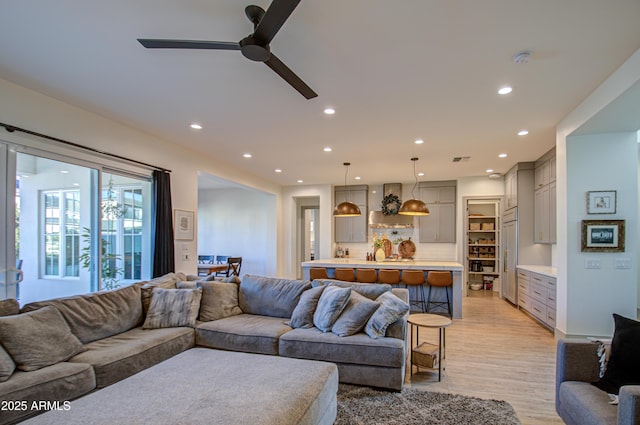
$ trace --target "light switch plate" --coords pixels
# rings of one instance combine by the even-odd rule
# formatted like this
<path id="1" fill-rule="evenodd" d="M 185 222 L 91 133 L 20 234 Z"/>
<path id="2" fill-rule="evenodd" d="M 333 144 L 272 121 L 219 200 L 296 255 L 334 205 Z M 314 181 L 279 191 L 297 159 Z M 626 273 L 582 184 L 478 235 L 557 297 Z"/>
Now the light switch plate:
<path id="1" fill-rule="evenodd" d="M 588 269 L 600 269 L 601 267 L 601 261 L 597 259 L 589 259 L 585 260 L 585 268 Z"/>

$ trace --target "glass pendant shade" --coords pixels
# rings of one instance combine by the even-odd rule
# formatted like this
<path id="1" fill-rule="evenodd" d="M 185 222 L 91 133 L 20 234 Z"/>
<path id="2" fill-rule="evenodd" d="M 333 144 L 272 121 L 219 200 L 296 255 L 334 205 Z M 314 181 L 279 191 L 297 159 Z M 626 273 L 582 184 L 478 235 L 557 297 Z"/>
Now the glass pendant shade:
<path id="1" fill-rule="evenodd" d="M 353 217 L 361 215 L 361 210 L 357 205 L 346 200 L 346 201 L 339 204 L 334 208 L 333 213 L 333 217 Z M 347 162 L 343 164 L 345 167 L 345 184 L 344 186 L 346 190 L 346 184 L 348 172 L 348 168 L 351 164 Z"/>
<path id="2" fill-rule="evenodd" d="M 350 202 L 342 202 L 335 207 L 333 212 L 333 216 L 340 217 L 346 217 L 359 216 L 361 215 L 361 211 L 358 206 Z"/>
<path id="3" fill-rule="evenodd" d="M 412 195 L 413 199 L 408 200 L 403 203 L 398 212 L 398 214 L 402 215 L 417 216 L 426 216 L 430 213 L 428 208 L 424 202 L 415 198 L 415 194 L 414 192 L 418 182 L 417 178 L 416 169 L 416 162 L 419 158 L 415 157 L 410 159 L 413 161 L 414 167 L 414 173 L 415 183 L 412 189 Z"/>

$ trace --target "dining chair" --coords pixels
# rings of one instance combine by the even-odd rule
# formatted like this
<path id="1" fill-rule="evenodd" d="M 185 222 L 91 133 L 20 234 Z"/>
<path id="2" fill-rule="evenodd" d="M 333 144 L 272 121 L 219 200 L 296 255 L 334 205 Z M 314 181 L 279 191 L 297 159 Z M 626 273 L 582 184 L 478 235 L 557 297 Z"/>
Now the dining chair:
<path id="1" fill-rule="evenodd" d="M 230 257 L 230 255 L 227 259 L 227 269 L 225 272 L 221 272 L 215 273 L 221 275 L 228 277 L 233 276 L 237 276 L 239 277 L 241 269 L 242 263 L 242 257 Z"/>

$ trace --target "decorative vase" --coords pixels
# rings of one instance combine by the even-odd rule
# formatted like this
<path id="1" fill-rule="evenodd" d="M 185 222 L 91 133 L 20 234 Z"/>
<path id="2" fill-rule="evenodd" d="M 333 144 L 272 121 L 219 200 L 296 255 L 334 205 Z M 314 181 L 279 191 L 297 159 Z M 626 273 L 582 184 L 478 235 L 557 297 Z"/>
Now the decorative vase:
<path id="1" fill-rule="evenodd" d="M 385 257 L 385 251 L 381 248 L 377 248 L 377 249 L 375 252 L 375 261 L 379 262 L 384 261 Z"/>

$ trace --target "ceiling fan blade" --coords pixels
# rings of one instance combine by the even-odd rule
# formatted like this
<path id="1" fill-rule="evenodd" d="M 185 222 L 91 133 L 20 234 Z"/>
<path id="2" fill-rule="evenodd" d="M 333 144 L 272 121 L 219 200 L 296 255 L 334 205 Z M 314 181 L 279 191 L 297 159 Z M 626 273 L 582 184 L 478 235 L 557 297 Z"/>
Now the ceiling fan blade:
<path id="1" fill-rule="evenodd" d="M 273 0 L 254 32 L 253 37 L 268 45 L 300 2 L 302 0 Z"/>
<path id="2" fill-rule="evenodd" d="M 204 49 L 227 50 L 240 50 L 240 45 L 236 42 L 201 41 L 197 40 L 179 40 L 157 39 L 137 39 L 144 47 L 149 48 L 187 49 Z"/>
<path id="3" fill-rule="evenodd" d="M 269 59 L 263 62 L 279 75 L 294 88 L 307 99 L 311 99 L 319 96 L 289 68 L 272 53 Z"/>

